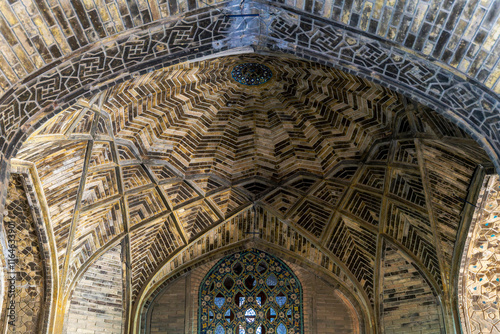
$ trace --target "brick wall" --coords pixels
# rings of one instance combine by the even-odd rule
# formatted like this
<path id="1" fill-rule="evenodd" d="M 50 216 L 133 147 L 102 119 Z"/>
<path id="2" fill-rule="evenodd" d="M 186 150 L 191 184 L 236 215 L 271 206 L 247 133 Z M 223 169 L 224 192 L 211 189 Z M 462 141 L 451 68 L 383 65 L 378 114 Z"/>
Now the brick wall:
<path id="1" fill-rule="evenodd" d="M 351 334 L 359 332 L 358 318 L 353 307 L 345 303 L 339 291 L 319 277 L 315 275 L 309 270 L 303 268 L 297 265 L 286 262 L 300 280 L 303 288 L 304 322 L 304 333 L 309 333 L 328 334 L 332 333 L 339 334 Z"/>
<path id="2" fill-rule="evenodd" d="M 157 301 L 152 311 L 150 333 L 153 334 L 161 333 L 178 334 L 184 334 L 186 315 L 186 281 L 189 281 L 189 275 L 181 277 L 168 286 L 161 297 Z"/>
<path id="3" fill-rule="evenodd" d="M 78 333 L 97 334 L 105 333 L 110 334 L 122 334 L 123 312 L 123 299 L 124 295 L 123 286 L 123 280 L 121 260 L 121 246 L 119 245 L 108 251 L 90 267 L 80 279 L 76 286 L 71 299 L 69 310 L 66 314 L 65 323 L 63 333 L 68 334 Z"/>
<path id="4" fill-rule="evenodd" d="M 381 306 L 381 322 L 383 334 L 403 333 L 407 334 L 416 333 L 420 334 L 445 333 L 439 316 L 441 316 L 437 298 L 433 294 L 431 289 L 427 283 L 413 265 L 401 256 L 399 252 L 388 247 L 385 251 L 383 266 L 383 302 Z"/>
<path id="5" fill-rule="evenodd" d="M 205 275 L 217 261 L 212 261 L 197 268 L 182 276 L 167 286 L 160 296 L 155 301 L 151 307 L 151 311 L 148 316 L 149 323 L 147 333 L 154 334 L 166 333 L 171 334 L 197 333 L 197 328 L 198 288 Z"/>

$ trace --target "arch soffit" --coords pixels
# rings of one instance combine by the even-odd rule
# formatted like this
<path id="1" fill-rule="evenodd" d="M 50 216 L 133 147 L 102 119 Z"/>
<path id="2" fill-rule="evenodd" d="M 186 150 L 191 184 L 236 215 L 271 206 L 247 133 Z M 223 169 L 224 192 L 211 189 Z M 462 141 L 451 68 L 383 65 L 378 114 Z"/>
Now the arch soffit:
<path id="1" fill-rule="evenodd" d="M 94 254 L 97 255 L 91 259 L 90 260 L 87 264 L 91 263 L 94 259 L 98 258 L 98 253 Z M 119 240 L 115 238 L 110 242 L 113 243 L 117 240 Z M 83 270 L 87 267 L 85 266 L 84 265 L 81 269 Z M 403 250 L 403 251 L 408 252 L 408 251 Z M 80 273 L 84 271 L 79 271 Z M 428 273 L 427 276 L 430 276 Z M 121 236 L 120 237 L 121 239 Z M 78 275 L 77 276 L 78 278 Z"/>
<path id="2" fill-rule="evenodd" d="M 353 28 L 282 5 L 266 3 L 267 8 L 272 14 L 247 29 L 234 18 L 220 12 L 231 13 L 236 9 L 226 2 L 218 8 L 203 8 L 149 24 L 142 29 L 133 29 L 96 43 L 72 54 L 59 62 L 42 69 L 20 82 L 23 86 L 16 86 L 5 93 L 0 100 L 0 105 L 4 111 L 2 152 L 7 159 L 14 155 L 24 140 L 45 121 L 74 103 L 81 96 L 89 97 L 102 90 L 129 79 L 137 72 L 141 74 L 180 62 L 200 60 L 208 56 L 219 56 L 222 51 L 234 54 L 252 51 L 259 53 L 286 53 L 338 68 L 352 74 L 363 77 L 410 97 L 432 108 L 458 124 L 480 143 L 500 170 L 500 141 L 496 128 L 499 97 L 483 85 L 467 78 L 446 65 L 430 61 L 405 48 Z M 179 37 L 181 31 L 194 31 L 195 35 L 188 38 Z M 312 36 L 306 43 L 296 38 L 299 34 L 303 36 Z M 257 8 L 262 7 L 265 3 L 255 2 Z M 208 33 L 204 26 L 210 26 L 213 31 Z"/>

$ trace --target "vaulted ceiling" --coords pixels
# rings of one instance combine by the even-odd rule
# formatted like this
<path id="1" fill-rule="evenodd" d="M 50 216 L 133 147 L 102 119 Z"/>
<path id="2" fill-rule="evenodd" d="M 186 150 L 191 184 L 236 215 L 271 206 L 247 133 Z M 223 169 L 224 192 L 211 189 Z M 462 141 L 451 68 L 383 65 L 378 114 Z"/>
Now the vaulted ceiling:
<path id="1" fill-rule="evenodd" d="M 0 3 L 0 208 L 7 193 L 7 176 L 29 165 L 32 174 L 22 182 L 33 186 L 24 202 L 40 204 L 45 217 L 47 242 L 55 253 L 45 258 L 55 270 L 53 303 L 63 309 L 80 277 L 110 248 L 122 253 L 127 282 L 127 322 L 134 307 L 140 307 L 143 299 L 157 292 L 175 270 L 211 251 L 257 238 L 324 269 L 376 320 L 384 314 L 380 304 L 404 314 L 383 277 L 401 277 L 400 291 L 419 285 L 403 274 L 420 279 L 428 294 L 437 296 L 447 319 L 451 319 L 460 257 L 474 200 L 486 165 L 500 168 L 499 99 L 500 85 L 500 8 L 498 1 L 380 0 L 231 1 L 227 2 L 180 0 L 123 0 L 91 1 L 13 0 Z M 245 61 L 269 65 L 274 75 L 270 82 L 253 88 L 236 83 L 231 76 L 232 67 Z M 14 193 L 21 193 L 22 183 L 17 179 Z"/>
<path id="2" fill-rule="evenodd" d="M 36 130 L 23 145 L 15 158 L 33 163 L 37 170 L 46 201 L 55 240 L 60 278 L 64 293 L 68 295 L 75 281 L 92 262 L 119 240 L 127 240 L 131 272 L 132 302 L 148 291 L 152 281 L 161 281 L 158 274 L 169 259 L 201 239 L 216 226 L 220 227 L 219 244 L 224 244 L 225 235 L 236 229 L 243 235 L 253 223 L 252 231 L 264 240 L 284 228 L 289 228 L 288 237 L 297 240 L 293 233 L 330 256 L 338 270 L 336 278 L 368 305 L 376 305 L 382 255 L 389 245 L 415 264 L 436 295 L 446 296 L 451 288 L 457 233 L 462 222 L 471 184 L 477 181 L 477 166 L 490 164 L 487 155 L 466 133 L 428 108 L 383 87 L 333 68 L 293 58 L 249 54 L 181 64 L 146 73 L 78 101 Z M 273 78 L 265 84 L 253 87 L 238 84 L 230 75 L 235 65 L 249 62 L 265 64 L 273 71 Z M 285 226 L 266 232 L 271 221 Z M 291 250 L 300 253 L 302 241 Z"/>

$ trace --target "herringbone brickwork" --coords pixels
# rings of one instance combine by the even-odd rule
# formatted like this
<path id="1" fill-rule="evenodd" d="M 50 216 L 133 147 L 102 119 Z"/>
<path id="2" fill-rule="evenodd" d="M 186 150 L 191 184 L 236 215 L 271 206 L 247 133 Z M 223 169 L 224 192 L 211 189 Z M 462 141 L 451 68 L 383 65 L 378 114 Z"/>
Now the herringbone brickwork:
<path id="1" fill-rule="evenodd" d="M 411 259 L 428 290 L 438 295 L 446 294 L 456 239 L 467 194 L 477 166 L 488 163 L 488 156 L 466 133 L 428 108 L 371 82 L 323 65 L 284 57 L 241 55 L 195 63 L 186 63 L 146 73 L 107 89 L 100 95 L 84 98 L 39 129 L 25 142 L 16 157 L 33 164 L 39 175 L 55 237 L 62 284 L 66 297 L 86 271 L 111 246 L 122 240 L 125 251 L 123 258 L 131 302 L 138 303 L 158 293 L 163 281 L 198 257 L 213 251 L 258 239 L 307 259 L 339 281 L 343 288 L 354 293 L 364 308 L 376 310 L 382 296 L 380 267 L 383 241 L 387 241 L 405 258 Z M 263 86 L 245 87 L 230 78 L 231 68 L 242 62 L 266 63 L 273 72 L 273 78 Z"/>

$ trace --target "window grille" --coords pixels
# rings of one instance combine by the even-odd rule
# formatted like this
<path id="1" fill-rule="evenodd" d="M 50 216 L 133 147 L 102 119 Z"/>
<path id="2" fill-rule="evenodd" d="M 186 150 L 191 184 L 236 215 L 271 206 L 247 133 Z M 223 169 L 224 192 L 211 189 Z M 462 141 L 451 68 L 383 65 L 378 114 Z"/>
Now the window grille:
<path id="1" fill-rule="evenodd" d="M 201 283 L 199 295 L 199 334 L 303 334 L 302 295 L 302 289 L 299 281 L 288 266 L 277 258 L 259 250 L 250 250 L 227 256 L 216 264 L 209 272 Z"/>

